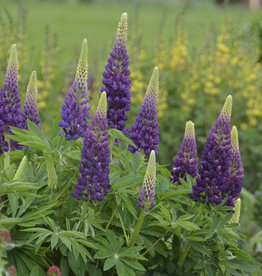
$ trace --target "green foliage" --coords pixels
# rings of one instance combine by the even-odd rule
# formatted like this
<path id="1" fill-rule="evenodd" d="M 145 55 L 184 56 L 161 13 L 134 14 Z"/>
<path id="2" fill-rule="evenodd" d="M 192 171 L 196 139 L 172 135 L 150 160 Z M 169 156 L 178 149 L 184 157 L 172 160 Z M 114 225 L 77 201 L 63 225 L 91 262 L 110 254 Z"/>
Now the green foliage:
<path id="1" fill-rule="evenodd" d="M 63 135 L 46 138 L 43 132 L 32 123 L 28 121 L 28 130 L 13 129 L 12 139 L 26 146 L 23 151 L 12 153 L 11 164 L 7 171 L 3 171 L 3 156 L 1 156 L 0 184 L 1 200 L 0 229 L 7 229 L 11 232 L 13 241 L 12 247 L 5 249 L 6 255 L 1 256 L 11 265 L 16 266 L 20 275 L 44 275 L 49 266 L 56 265 L 60 267 L 63 275 L 103 275 L 107 272 L 116 275 L 195 275 L 254 275 L 261 269 L 261 265 L 252 260 L 250 256 L 239 248 L 239 243 L 245 238 L 237 231 L 238 225 L 229 223 L 232 216 L 228 207 L 197 203 L 191 200 L 188 195 L 191 191 L 195 180 L 188 176 L 187 182 L 181 180 L 182 185 L 172 184 L 169 180 L 170 172 L 163 166 L 157 164 L 156 204 L 148 213 L 144 213 L 144 218 L 134 245 L 131 244 L 131 239 L 139 219 L 139 209 L 135 203 L 145 174 L 147 163 L 141 153 L 133 155 L 127 150 L 127 146 L 132 141 L 115 130 L 110 130 L 110 136 L 121 140 L 119 147 L 112 145 L 112 162 L 110 166 L 110 182 L 113 189 L 101 203 L 94 202 L 82 203 L 73 198 L 70 194 L 77 179 L 80 156 L 81 142 L 72 143 L 66 140 Z M 48 185 L 48 174 L 44 162 L 44 155 L 51 152 L 57 174 L 57 186 L 55 190 L 51 190 Z M 16 171 L 25 155 L 28 160 L 18 179 Z M 58 133 L 58 127 L 54 127 L 53 134 Z"/>

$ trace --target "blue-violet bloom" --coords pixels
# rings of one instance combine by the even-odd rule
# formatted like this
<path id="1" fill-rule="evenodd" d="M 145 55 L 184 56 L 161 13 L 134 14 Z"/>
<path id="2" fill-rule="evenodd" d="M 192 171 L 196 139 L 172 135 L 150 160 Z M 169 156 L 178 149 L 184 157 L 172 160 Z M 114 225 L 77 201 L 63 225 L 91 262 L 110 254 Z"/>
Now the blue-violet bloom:
<path id="1" fill-rule="evenodd" d="M 145 154 L 148 156 L 153 149 L 157 155 L 158 149 L 157 145 L 159 144 L 159 132 L 157 116 L 157 101 L 159 85 L 158 78 L 158 69 L 159 68 L 155 67 L 150 81 L 148 86 L 144 100 L 142 105 L 139 111 L 135 121 L 132 127 L 132 130 L 129 136 L 137 147 L 129 146 L 127 149 L 133 153 L 135 153 L 141 149 L 143 149 Z"/>
<path id="2" fill-rule="evenodd" d="M 193 178 L 197 177 L 198 162 L 195 133 L 194 129 L 194 125 L 192 121 L 190 121 L 186 123 L 185 132 L 182 144 L 179 150 L 177 155 L 174 160 L 174 165 L 172 170 L 171 171 L 172 177 L 169 178 L 173 182 L 177 182 L 181 185 L 180 178 L 185 180 L 186 182 L 186 174 L 188 174 Z"/>
<path id="3" fill-rule="evenodd" d="M 26 127 L 26 118 L 24 113 L 21 109 L 21 104 L 19 96 L 18 85 L 18 67 L 17 48 L 15 43 L 11 49 L 10 56 L 3 86 L 0 92 L 0 156 L 5 151 L 19 149 L 23 148 L 11 139 L 10 144 L 10 149 L 6 139 L 5 138 L 5 134 L 11 134 L 9 127 L 12 126 L 23 129 L 27 128 Z"/>
<path id="4" fill-rule="evenodd" d="M 62 106 L 61 116 L 63 120 L 59 122 L 59 126 L 63 128 L 64 133 L 67 140 L 75 139 L 76 140 L 80 137 L 84 137 L 87 127 L 88 123 L 87 119 L 90 119 L 91 116 L 90 111 L 90 105 L 88 105 L 89 100 L 88 97 L 88 88 L 87 84 L 88 74 L 87 49 L 87 40 L 85 39 L 82 44 L 82 48 L 74 80 L 70 90 L 65 98 L 65 102 Z"/>
<path id="5" fill-rule="evenodd" d="M 108 63 L 105 67 L 105 71 L 103 74 L 103 87 L 101 88 L 101 92 L 105 91 L 107 95 L 108 107 L 107 116 L 108 124 L 110 128 L 115 128 L 121 131 L 125 134 L 129 131 L 125 126 L 125 122 L 128 118 L 127 113 L 130 109 L 130 96 L 131 98 L 130 87 L 131 89 L 129 74 L 130 76 L 130 70 L 128 69 L 129 63 L 129 58 L 127 52 L 126 44 L 127 40 L 127 13 L 123 13 L 120 20 L 117 30 L 116 36 L 113 49 L 108 60 Z"/>
<path id="6" fill-rule="evenodd" d="M 81 175 L 78 179 L 78 184 L 75 185 L 75 192 L 71 193 L 77 200 L 83 199 L 87 202 L 89 199 L 102 201 L 107 193 L 111 191 L 111 186 L 109 182 L 109 173 L 110 155 L 109 142 L 107 118 L 107 103 L 106 94 L 104 91 L 100 97 L 97 109 L 91 122 L 86 131 L 83 148 L 81 152 L 81 165 L 79 169 Z"/>
<path id="7" fill-rule="evenodd" d="M 227 98 L 223 108 L 215 124 L 208 135 L 202 155 L 201 165 L 199 169 L 199 174 L 196 180 L 196 183 L 193 187 L 193 193 L 189 196 L 196 201 L 201 200 L 203 203 L 207 201 L 219 204 L 230 195 L 230 172 L 232 151 L 231 134 L 231 126 L 230 126 L 232 106 L 232 98 L 230 94 Z M 225 204 L 231 206 L 229 199 Z"/>

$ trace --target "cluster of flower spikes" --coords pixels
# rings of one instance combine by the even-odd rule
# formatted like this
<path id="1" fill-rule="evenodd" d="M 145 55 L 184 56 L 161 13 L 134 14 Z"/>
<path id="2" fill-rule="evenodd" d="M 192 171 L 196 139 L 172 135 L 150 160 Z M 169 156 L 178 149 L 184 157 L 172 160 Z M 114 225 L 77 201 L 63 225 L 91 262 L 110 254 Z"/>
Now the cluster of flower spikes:
<path id="1" fill-rule="evenodd" d="M 91 118 L 90 109 L 90 105 L 88 105 L 89 100 L 88 97 L 88 93 L 87 80 L 88 76 L 87 49 L 87 40 L 85 39 L 82 44 L 82 48 L 74 80 L 70 90 L 65 98 L 65 102 L 62 106 L 61 116 L 63 120 L 59 122 L 59 126 L 63 128 L 64 133 L 67 140 L 76 139 L 83 136 L 84 138 L 88 123 L 87 119 Z"/>
<path id="2" fill-rule="evenodd" d="M 137 147 L 129 146 L 128 149 L 130 152 L 134 153 L 143 148 L 145 154 L 148 156 L 153 149 L 157 155 L 158 150 L 159 138 L 159 132 L 157 116 L 157 101 L 159 84 L 158 81 L 158 69 L 159 68 L 155 67 L 148 87 L 146 93 L 143 103 L 139 111 L 135 121 L 132 127 L 132 131 L 129 136 Z"/>
<path id="3" fill-rule="evenodd" d="M 37 76 L 35 71 L 33 71 L 30 77 L 29 83 L 28 84 L 26 93 L 26 97 L 23 109 L 24 113 L 27 118 L 28 119 L 34 123 L 40 128 L 41 128 L 41 122 L 39 116 L 37 105 Z"/>
<path id="4" fill-rule="evenodd" d="M 18 87 L 18 66 L 17 51 L 16 44 L 14 44 L 11 49 L 10 56 L 8 64 L 5 78 L 3 86 L 0 92 L 0 156 L 5 151 L 9 150 L 8 142 L 6 140 L 4 134 L 10 134 L 9 127 L 12 126 L 24 129 L 26 128 L 26 118 L 24 113 L 21 109 L 21 104 L 19 96 Z M 23 147 L 19 145 L 14 141 L 12 139 L 10 145 L 10 150 L 20 149 Z"/>
<path id="5" fill-rule="evenodd" d="M 154 195 L 155 197 L 155 192 L 156 172 L 156 163 L 155 152 L 153 149 L 150 154 L 149 159 L 147 166 L 146 172 L 142 186 L 140 190 L 139 195 L 137 201 L 137 206 L 144 209 L 148 212 L 150 207 L 154 206 L 155 204 Z"/>
<path id="6" fill-rule="evenodd" d="M 172 177 L 169 178 L 173 182 L 177 182 L 181 184 L 180 178 L 185 180 L 186 182 L 186 174 L 188 174 L 195 179 L 196 175 L 197 177 L 198 163 L 195 134 L 193 122 L 190 121 L 186 123 L 185 132 L 182 144 L 177 155 L 174 160 L 174 165 L 172 170 L 171 171 Z"/>
<path id="7" fill-rule="evenodd" d="M 100 97 L 97 109 L 93 118 L 86 131 L 83 148 L 81 152 L 81 165 L 79 169 L 81 175 L 78 179 L 78 184 L 75 185 L 75 190 L 72 194 L 72 196 L 79 200 L 84 199 L 85 201 L 92 200 L 103 200 L 106 194 L 111 191 L 111 186 L 109 182 L 109 167 L 110 159 L 109 138 L 108 134 L 107 111 L 107 103 L 106 94 L 104 91 Z"/>
<path id="8" fill-rule="evenodd" d="M 129 131 L 125 126 L 125 122 L 128 118 L 127 113 L 130 109 L 130 96 L 131 98 L 130 87 L 131 89 L 129 74 L 130 76 L 130 70 L 128 69 L 129 63 L 129 58 L 127 54 L 126 42 L 127 40 L 127 14 L 123 13 L 120 20 L 117 31 L 113 49 L 108 60 L 108 63 L 105 67 L 105 71 L 103 74 L 103 82 L 104 86 L 101 88 L 101 92 L 105 91 L 107 95 L 108 107 L 107 116 L 108 124 L 111 128 L 115 128 L 121 131 L 125 134 Z"/>
<path id="9" fill-rule="evenodd" d="M 208 135 L 202 155 L 201 165 L 199 169 L 198 176 L 196 180 L 196 185 L 193 186 L 193 193 L 189 196 L 196 201 L 201 200 L 203 203 L 207 201 L 219 204 L 226 198 L 225 206 L 226 205 L 235 207 L 235 200 L 231 195 L 231 186 L 230 171 L 232 160 L 231 126 L 230 125 L 232 105 L 232 98 L 230 94 L 227 98 L 223 108 L 215 124 Z"/>

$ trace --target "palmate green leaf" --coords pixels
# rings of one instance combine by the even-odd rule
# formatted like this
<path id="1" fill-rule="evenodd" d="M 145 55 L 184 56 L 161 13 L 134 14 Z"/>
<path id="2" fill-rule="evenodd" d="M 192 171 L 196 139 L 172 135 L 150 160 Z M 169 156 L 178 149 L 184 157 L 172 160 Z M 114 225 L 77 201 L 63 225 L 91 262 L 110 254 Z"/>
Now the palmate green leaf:
<path id="1" fill-rule="evenodd" d="M 200 227 L 196 224 L 192 222 L 188 221 L 178 221 L 177 223 L 180 227 L 185 229 L 189 231 L 200 230 Z"/>
<path id="2" fill-rule="evenodd" d="M 224 236 L 229 239 L 234 238 L 232 239 L 241 240 L 241 237 L 235 232 L 231 229 L 229 228 L 224 228 L 219 230 L 218 229 L 217 234 L 220 234 Z"/>
<path id="3" fill-rule="evenodd" d="M 124 154 L 121 153 L 121 154 L 118 153 L 114 151 L 113 150 L 112 155 L 115 157 L 119 160 L 127 172 L 128 174 L 130 171 L 130 166 L 129 161 Z"/>
<path id="4" fill-rule="evenodd" d="M 0 189 L 1 195 L 7 194 L 9 193 L 13 193 L 17 194 L 20 193 L 24 195 L 28 194 L 28 191 L 33 190 L 38 190 L 39 188 L 36 183 L 25 182 L 17 181 L 7 183 L 5 182 L 0 184 Z"/>
<path id="5" fill-rule="evenodd" d="M 109 129 L 108 132 L 109 136 L 110 136 L 116 139 L 119 139 L 134 147 L 136 147 L 134 143 L 133 143 L 131 139 L 130 139 L 126 136 L 120 131 L 116 129 Z"/>
<path id="6" fill-rule="evenodd" d="M 28 120 L 27 119 L 28 130 L 29 130 L 38 136 L 40 139 L 45 140 L 46 140 L 46 139 L 43 133 L 36 124 L 35 125 L 32 121 Z"/>
<path id="7" fill-rule="evenodd" d="M 142 158 L 142 157 L 141 153 L 135 153 L 137 154 L 133 154 L 131 161 L 130 175 L 131 174 L 136 174 L 138 171 L 141 164 Z"/>
<path id="8" fill-rule="evenodd" d="M 94 255 L 94 259 L 105 259 L 110 257 L 113 256 L 111 251 L 107 250 L 103 250 L 96 252 L 96 254 Z"/>
<path id="9" fill-rule="evenodd" d="M 137 218 L 136 209 L 134 208 L 132 203 L 126 195 L 120 195 L 120 196 L 123 201 L 124 205 L 126 208 L 131 214 L 136 220 Z"/>
<path id="10" fill-rule="evenodd" d="M 109 258 L 107 259 L 106 260 L 104 264 L 103 270 L 106 271 L 110 269 L 114 266 L 116 265 L 116 263 L 120 260 L 116 258 Z"/>
<path id="11" fill-rule="evenodd" d="M 126 258 L 124 258 L 120 260 L 124 261 L 123 262 L 132 268 L 136 270 L 142 271 L 146 271 L 145 269 L 139 262 L 128 259 Z"/>
<path id="12" fill-rule="evenodd" d="M 72 246 L 70 239 L 65 236 L 61 235 L 59 235 L 59 237 L 62 243 L 71 251 L 71 244 Z"/>
<path id="13" fill-rule="evenodd" d="M 193 249 L 199 252 L 205 256 L 209 256 L 208 257 L 212 255 L 212 252 L 208 250 L 205 246 L 202 246 L 202 244 L 198 242 L 190 242 L 192 241 L 189 242 L 190 246 L 192 246 Z"/>
<path id="14" fill-rule="evenodd" d="M 118 276 L 124 276 L 126 275 L 125 272 L 126 271 L 125 266 L 126 265 L 122 264 L 124 263 L 119 260 L 116 264 L 116 268 Z"/>
<path id="15" fill-rule="evenodd" d="M 74 150 L 72 151 L 71 151 L 67 153 L 64 154 L 64 156 L 70 159 L 76 160 L 79 161 L 81 160 L 81 151 L 79 150 Z"/>
<path id="16" fill-rule="evenodd" d="M 146 258 L 138 253 L 139 252 L 145 247 L 143 246 L 132 246 L 134 247 L 124 248 L 120 251 L 119 256 L 121 256 L 121 258 L 127 257 L 130 258 L 140 260 L 147 260 Z"/>
<path id="17" fill-rule="evenodd" d="M 129 176 L 125 176 L 118 179 L 112 183 L 112 186 L 113 190 L 120 190 L 118 189 L 122 188 L 126 189 L 127 187 L 129 188 L 133 186 L 135 186 L 142 183 L 144 176 L 142 175 L 127 175 Z"/>
<path id="18" fill-rule="evenodd" d="M 18 224 L 22 221 L 22 218 L 2 218 L 1 220 L 0 218 L 0 223 L 1 227 L 8 229 L 10 229 L 14 226 Z"/>
<path id="19" fill-rule="evenodd" d="M 74 255 L 73 252 L 69 251 L 68 258 L 69 263 L 70 267 L 76 276 L 81 276 L 85 275 L 85 267 L 86 267 L 84 262 L 81 256 L 76 260 Z"/>
<path id="20" fill-rule="evenodd" d="M 50 242 L 51 242 L 51 249 L 53 250 L 56 246 L 58 243 L 59 239 L 57 234 L 53 235 L 52 235 Z"/>
<path id="21" fill-rule="evenodd" d="M 16 215 L 18 208 L 18 196 L 15 194 L 8 194 L 9 203 L 11 208 L 12 216 L 12 217 L 16 217 Z"/>
<path id="22" fill-rule="evenodd" d="M 41 276 L 45 275 L 45 274 L 42 268 L 30 258 L 23 254 L 22 253 L 21 257 L 23 260 L 23 261 L 26 265 L 30 272 L 30 276 Z"/>
<path id="23" fill-rule="evenodd" d="M 238 269 L 243 272 L 257 272 L 261 271 L 262 267 L 262 265 L 254 261 L 239 259 L 231 259 L 233 260 L 228 260 L 222 261 L 223 264 L 228 267 L 232 269 Z"/>
<path id="24" fill-rule="evenodd" d="M 124 240 L 120 237 L 122 236 L 118 237 L 117 237 L 113 231 L 109 230 L 106 231 L 106 236 L 113 250 L 113 252 L 119 252 L 120 249 L 124 243 Z"/>

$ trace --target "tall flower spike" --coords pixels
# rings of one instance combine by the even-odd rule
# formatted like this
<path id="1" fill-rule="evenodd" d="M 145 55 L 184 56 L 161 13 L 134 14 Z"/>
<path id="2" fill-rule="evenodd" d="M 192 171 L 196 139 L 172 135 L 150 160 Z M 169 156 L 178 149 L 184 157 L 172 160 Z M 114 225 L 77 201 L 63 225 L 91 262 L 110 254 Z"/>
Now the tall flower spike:
<path id="1" fill-rule="evenodd" d="M 103 74 L 103 87 L 101 88 L 101 92 L 105 91 L 107 95 L 108 106 L 107 117 L 108 123 L 111 128 L 115 128 L 121 131 L 126 134 L 129 130 L 125 128 L 125 121 L 128 119 L 127 112 L 130 108 L 130 99 L 131 95 L 130 90 L 131 87 L 129 78 L 130 72 L 128 68 L 129 64 L 129 58 L 127 54 L 126 42 L 127 40 L 127 13 L 123 13 L 120 20 L 117 31 L 113 49 L 108 60 L 108 63 L 105 67 L 105 71 Z"/>
<path id="2" fill-rule="evenodd" d="M 180 178 L 186 180 L 186 174 L 188 174 L 192 177 L 195 178 L 197 174 L 198 164 L 197 152 L 196 145 L 195 133 L 194 129 L 194 125 L 192 121 L 190 121 L 186 123 L 185 132 L 182 144 L 177 155 L 174 160 L 174 166 L 172 170 L 171 171 L 172 177 L 169 178 L 173 182 L 177 182 L 181 185 Z"/>
<path id="3" fill-rule="evenodd" d="M 5 132 L 9 134 L 9 127 L 12 126 L 20 128 L 26 128 L 26 118 L 24 114 L 21 110 L 21 104 L 19 96 L 18 87 L 18 66 L 17 51 L 16 44 L 14 44 L 11 49 L 10 56 L 8 64 L 4 83 L 2 88 L 0 91 L 0 155 L 5 151 L 9 150 L 8 144 L 4 136 Z M 11 150 L 20 149 L 21 147 L 15 141 L 11 141 Z"/>
<path id="4" fill-rule="evenodd" d="M 158 80 L 158 69 L 159 68 L 155 67 L 150 81 L 148 86 L 144 100 L 142 105 L 139 111 L 135 121 L 132 127 L 132 131 L 129 136 L 129 138 L 132 139 L 137 148 L 130 146 L 127 148 L 133 153 L 137 152 L 138 150 L 143 149 L 145 154 L 148 156 L 153 149 L 157 155 L 158 150 L 159 138 L 159 132 L 157 116 L 157 101 L 159 85 Z"/>
<path id="5" fill-rule="evenodd" d="M 196 185 L 193 186 L 193 193 L 189 196 L 196 201 L 200 199 L 203 203 L 207 200 L 216 204 L 220 204 L 226 197 L 228 199 L 225 204 L 230 206 L 234 206 L 234 202 L 229 198 L 230 194 L 230 175 L 229 171 L 231 166 L 232 148 L 230 130 L 231 132 L 230 119 L 231 121 L 232 99 L 231 94 L 227 98 L 223 108 L 215 124 L 208 135 L 202 155 L 201 165 L 199 171 L 199 175 L 197 178 Z"/>
<path id="6" fill-rule="evenodd" d="M 244 170 L 242 164 L 241 157 L 239 149 L 239 145 L 237 128 L 233 125 L 231 132 L 232 151 L 232 155 L 231 162 L 232 160 L 232 165 L 230 169 L 230 191 L 229 200 L 234 202 L 240 195 L 243 186 Z"/>
<path id="7" fill-rule="evenodd" d="M 151 207 L 156 204 L 155 203 L 154 199 L 155 193 L 156 171 L 156 163 L 155 152 L 153 149 L 150 154 L 149 160 L 147 166 L 146 172 L 142 186 L 140 190 L 138 200 L 137 198 L 137 203 L 138 207 L 140 207 L 147 210 L 145 211 L 148 212 L 150 207 Z"/>
<path id="8" fill-rule="evenodd" d="M 24 104 L 24 111 L 25 115 L 27 118 L 28 119 L 34 123 L 40 128 L 41 128 L 41 122 L 39 116 L 37 105 L 37 76 L 35 71 L 34 70 L 31 74 L 31 76 L 27 87 L 25 103 Z"/>
<path id="9" fill-rule="evenodd" d="M 70 90 L 65 98 L 65 104 L 62 105 L 62 109 L 61 113 L 62 121 L 59 122 L 59 126 L 63 128 L 64 133 L 67 140 L 76 139 L 80 137 L 84 137 L 87 128 L 88 120 L 91 116 L 90 111 L 90 105 L 88 105 L 89 100 L 88 97 L 88 90 L 87 83 L 88 73 L 87 50 L 87 41 L 88 40 L 84 39 L 80 56 L 76 72 L 75 78 Z"/>
<path id="10" fill-rule="evenodd" d="M 109 171 L 110 155 L 109 142 L 107 118 L 107 103 L 106 94 L 107 93 L 103 92 L 100 97 L 100 98 L 96 112 L 89 126 L 88 126 L 84 140 L 84 144 L 83 148 L 81 152 L 81 165 L 78 171 L 81 173 L 81 177 L 78 178 L 78 184 L 75 185 L 75 192 L 71 194 L 78 200 L 83 199 L 87 202 L 89 199 L 102 201 L 107 193 L 111 191 L 111 186 L 109 182 Z"/>

